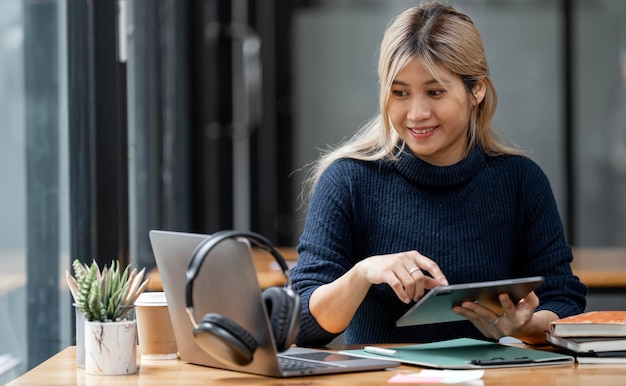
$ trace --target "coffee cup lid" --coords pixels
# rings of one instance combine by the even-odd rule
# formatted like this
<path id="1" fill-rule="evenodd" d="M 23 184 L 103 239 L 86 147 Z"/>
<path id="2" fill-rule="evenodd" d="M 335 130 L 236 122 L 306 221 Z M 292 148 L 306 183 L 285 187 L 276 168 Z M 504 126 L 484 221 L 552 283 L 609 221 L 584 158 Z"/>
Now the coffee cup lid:
<path id="1" fill-rule="evenodd" d="M 134 305 L 148 306 L 167 305 L 167 301 L 164 292 L 142 292 L 139 296 L 135 302 Z"/>

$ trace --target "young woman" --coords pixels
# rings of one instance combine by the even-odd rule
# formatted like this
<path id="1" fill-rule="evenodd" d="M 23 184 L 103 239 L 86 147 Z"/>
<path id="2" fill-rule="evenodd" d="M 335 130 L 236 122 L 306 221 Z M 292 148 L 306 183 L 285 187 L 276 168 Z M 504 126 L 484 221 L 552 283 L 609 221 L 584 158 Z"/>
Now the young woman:
<path id="1" fill-rule="evenodd" d="M 310 180 L 311 192 L 306 224 L 298 246 L 299 260 L 291 273 L 294 286 L 303 299 L 302 322 L 296 344 L 303 346 L 323 346 L 344 331 L 346 343 L 426 342 L 463 337 L 498 339 L 509 335 L 530 343 L 542 343 L 550 321 L 584 311 L 586 288 L 571 272 L 571 256 L 550 184 L 541 169 L 519 150 L 504 143 L 496 134 L 491 123 L 497 103 L 496 92 L 491 82 L 481 37 L 471 19 L 451 7 L 433 2 L 403 11 L 386 31 L 381 46 L 378 71 L 380 86 L 380 114 L 360 130 L 348 142 L 324 154 L 313 167 Z M 515 305 L 506 294 L 499 295 L 504 314 L 499 315 L 471 301 L 452 309 L 468 321 L 396 328 L 395 323 L 427 290 L 439 285 L 542 275 L 546 282 Z"/>

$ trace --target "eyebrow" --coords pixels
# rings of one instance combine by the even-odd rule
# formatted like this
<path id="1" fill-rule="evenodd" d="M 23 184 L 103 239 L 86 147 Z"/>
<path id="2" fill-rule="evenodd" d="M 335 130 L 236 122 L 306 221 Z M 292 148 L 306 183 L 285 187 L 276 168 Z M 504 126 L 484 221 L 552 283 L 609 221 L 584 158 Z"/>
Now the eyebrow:
<path id="1" fill-rule="evenodd" d="M 433 78 L 429 80 L 423 83 L 422 82 L 422 86 L 427 86 L 435 84 L 440 84 L 440 83 L 437 79 Z M 409 84 L 405 82 L 393 79 L 395 80 L 392 81 L 392 85 L 398 85 L 402 86 L 409 87 Z M 448 83 L 448 81 L 444 79 L 443 83 Z"/>

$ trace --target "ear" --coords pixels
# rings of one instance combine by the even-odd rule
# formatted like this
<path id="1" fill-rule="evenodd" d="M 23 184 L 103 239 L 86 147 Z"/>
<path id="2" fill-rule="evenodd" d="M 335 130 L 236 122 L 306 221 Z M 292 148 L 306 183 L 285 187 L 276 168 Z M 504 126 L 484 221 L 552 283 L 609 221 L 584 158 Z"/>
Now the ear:
<path id="1" fill-rule="evenodd" d="M 472 89 L 472 93 L 474 97 L 472 100 L 473 107 L 479 104 L 483 101 L 486 93 L 486 82 L 484 78 L 476 82 L 476 83 Z"/>

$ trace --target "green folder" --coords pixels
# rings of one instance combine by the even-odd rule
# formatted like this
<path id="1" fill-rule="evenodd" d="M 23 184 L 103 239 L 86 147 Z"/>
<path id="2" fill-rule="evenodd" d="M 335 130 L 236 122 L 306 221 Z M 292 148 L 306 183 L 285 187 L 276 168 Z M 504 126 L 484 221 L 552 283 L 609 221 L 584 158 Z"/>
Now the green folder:
<path id="1" fill-rule="evenodd" d="M 574 356 L 550 352 L 467 338 L 460 338 L 451 340 L 417 345 L 393 347 L 388 349 L 395 351 L 395 356 L 375 354 L 367 352 L 362 349 L 341 351 L 341 353 L 362 357 L 372 358 L 442 369 L 466 369 L 512 367 L 574 364 Z"/>

